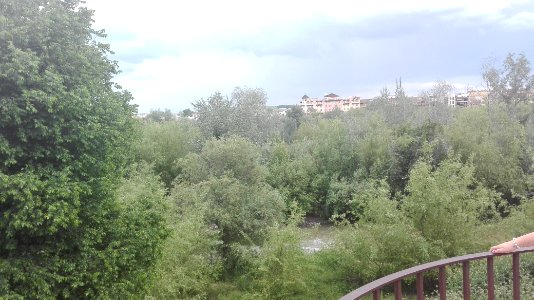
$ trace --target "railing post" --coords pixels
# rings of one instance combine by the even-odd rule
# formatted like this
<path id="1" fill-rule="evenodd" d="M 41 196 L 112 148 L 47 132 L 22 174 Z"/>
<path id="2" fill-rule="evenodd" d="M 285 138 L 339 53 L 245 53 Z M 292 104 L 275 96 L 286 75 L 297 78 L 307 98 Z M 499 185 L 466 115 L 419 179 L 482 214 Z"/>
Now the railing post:
<path id="1" fill-rule="evenodd" d="M 488 300 L 493 300 L 495 299 L 494 286 L 494 273 L 493 256 L 491 256 L 487 258 L 487 290 Z"/>
<path id="2" fill-rule="evenodd" d="M 374 291 L 373 294 L 373 300 L 381 300 L 381 291 L 382 290 L 378 289 Z"/>
<path id="3" fill-rule="evenodd" d="M 465 261 L 461 264 L 463 264 L 463 296 L 464 300 L 470 300 L 471 293 L 470 280 L 470 265 L 469 261 Z"/>
<path id="4" fill-rule="evenodd" d="M 446 300 L 446 273 L 445 266 L 441 266 L 440 268 L 439 266 L 439 283 L 438 287 L 440 298 L 440 300 Z"/>
<path id="5" fill-rule="evenodd" d="M 424 300 L 424 291 L 423 278 L 423 274 L 424 273 L 420 272 L 416 274 L 416 286 L 417 300 Z"/>
<path id="6" fill-rule="evenodd" d="M 394 288 L 395 300 L 402 300 L 402 295 L 401 280 L 399 280 L 394 283 Z"/>
<path id="7" fill-rule="evenodd" d="M 519 266 L 520 262 L 519 257 L 519 253 L 513 253 L 512 256 L 513 264 L 512 268 L 513 274 L 513 299 L 516 300 L 520 300 L 520 270 Z"/>

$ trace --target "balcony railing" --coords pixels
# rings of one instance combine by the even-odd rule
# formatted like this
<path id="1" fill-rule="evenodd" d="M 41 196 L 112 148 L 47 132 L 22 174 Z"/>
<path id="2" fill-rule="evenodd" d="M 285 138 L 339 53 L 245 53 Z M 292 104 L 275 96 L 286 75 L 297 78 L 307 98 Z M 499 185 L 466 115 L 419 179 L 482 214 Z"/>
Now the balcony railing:
<path id="1" fill-rule="evenodd" d="M 404 278 L 415 275 L 416 279 L 416 299 L 421 300 L 425 297 L 424 293 L 423 276 L 425 272 L 437 269 L 439 271 L 438 280 L 438 291 L 440 300 L 447 299 L 446 267 L 457 264 L 461 264 L 463 272 L 463 298 L 467 300 L 471 299 L 470 269 L 470 262 L 480 260 L 486 259 L 487 273 L 487 294 L 489 300 L 495 300 L 494 273 L 494 257 L 498 256 L 488 252 L 472 254 L 445 259 L 420 265 L 394 273 L 376 280 L 357 289 L 342 297 L 341 300 L 355 300 L 372 294 L 374 300 L 380 300 L 382 296 L 382 288 L 393 285 L 394 291 L 394 300 L 401 300 L 402 296 L 401 283 Z M 528 252 L 534 252 L 534 247 L 522 248 L 510 254 L 503 254 L 512 256 L 512 299 L 516 300 L 520 300 L 520 254 Z"/>

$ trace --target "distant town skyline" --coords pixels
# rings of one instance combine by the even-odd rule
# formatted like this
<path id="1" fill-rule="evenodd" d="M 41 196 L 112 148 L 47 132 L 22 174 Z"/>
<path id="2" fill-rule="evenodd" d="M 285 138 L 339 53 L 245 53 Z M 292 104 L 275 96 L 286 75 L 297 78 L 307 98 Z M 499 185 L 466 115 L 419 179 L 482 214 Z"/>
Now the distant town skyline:
<path id="1" fill-rule="evenodd" d="M 534 60 L 534 45 L 528 38 L 534 35 L 534 2 L 524 0 L 492 1 L 465 1 L 461 0 L 439 1 L 410 0 L 398 2 L 379 0 L 369 2 L 333 0 L 329 1 L 253 1 L 237 0 L 221 1 L 209 0 L 182 2 L 161 1 L 87 0 L 85 5 L 96 11 L 94 29 L 105 29 L 108 36 L 106 41 L 114 52 L 112 59 L 117 60 L 122 72 L 114 80 L 132 93 L 141 113 L 159 109 L 169 109 L 175 112 L 192 107 L 190 103 L 218 92 L 229 95 L 236 85 L 263 88 L 269 97 L 268 105 L 296 104 L 304 94 L 317 97 L 332 92 L 344 96 L 354 95 L 364 98 L 373 98 L 384 86 L 394 91 L 396 78 L 402 78 L 405 91 L 413 95 L 430 88 L 437 80 L 445 80 L 462 92 L 467 87 L 482 89 L 482 65 L 489 63 L 499 66 L 509 52 L 524 53 L 529 60 Z"/>

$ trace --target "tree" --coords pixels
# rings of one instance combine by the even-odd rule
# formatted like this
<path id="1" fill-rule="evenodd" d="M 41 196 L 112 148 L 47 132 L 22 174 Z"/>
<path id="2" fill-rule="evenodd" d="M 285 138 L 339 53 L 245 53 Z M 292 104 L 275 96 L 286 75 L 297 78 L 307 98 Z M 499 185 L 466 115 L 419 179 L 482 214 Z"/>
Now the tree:
<path id="1" fill-rule="evenodd" d="M 223 96 L 218 92 L 211 95 L 207 100 L 201 99 L 192 104 L 197 112 L 199 125 L 203 132 L 208 137 L 214 137 L 218 139 L 228 134 L 231 126 L 231 114 L 233 105 L 233 101 Z"/>
<path id="2" fill-rule="evenodd" d="M 305 115 L 304 111 L 302 107 L 298 105 L 294 105 L 288 110 L 287 111 L 286 115 L 287 117 L 295 120 L 297 125 L 297 129 L 299 127 Z"/>
<path id="3" fill-rule="evenodd" d="M 455 157 L 442 162 L 440 166 L 433 171 L 431 164 L 421 159 L 412 169 L 407 187 L 408 195 L 403 199 L 402 208 L 408 218 L 412 220 L 414 226 L 426 240 L 435 245 L 439 246 L 440 250 L 447 256 L 455 256 L 475 249 L 476 241 L 474 237 L 476 226 L 482 222 L 496 216 L 495 204 L 499 201 L 498 194 L 479 185 L 474 176 L 475 167 L 471 164 L 464 165 Z"/>
<path id="4" fill-rule="evenodd" d="M 201 131 L 191 120 L 185 119 L 179 119 L 175 121 L 162 123 L 142 123 L 140 130 L 140 137 L 134 145 L 136 159 L 145 161 L 153 165 L 154 170 L 165 184 L 167 188 L 171 188 L 173 181 L 180 171 L 175 164 L 177 160 L 184 157 L 191 152 L 199 152 L 202 146 L 203 140 Z"/>
<path id="5" fill-rule="evenodd" d="M 257 89 L 236 87 L 232 93 L 230 98 L 224 97 L 220 93 L 216 93 L 205 100 L 202 99 L 193 104 L 198 114 L 198 121 L 203 131 L 207 137 L 221 138 L 225 136 L 234 135 L 238 135 L 258 144 L 264 143 L 272 137 L 276 136 L 279 132 L 281 121 L 276 112 L 266 106 L 267 96 L 263 90 L 258 88 Z"/>
<path id="6" fill-rule="evenodd" d="M 132 137 L 135 107 L 130 104 L 131 96 L 110 80 L 118 72 L 116 64 L 108 58 L 109 46 L 100 42 L 105 32 L 92 29 L 92 12 L 81 5 L 81 1 L 0 0 L 0 264 L 0 297 L 37 298 L 108 298 L 115 292 L 126 295 L 144 290 L 148 272 L 138 272 L 150 267 L 157 255 L 144 255 L 158 245 L 159 235 L 136 241 L 137 245 L 130 244 L 132 237 L 162 226 L 156 215 L 144 215 L 144 209 L 131 209 L 138 204 L 122 202 L 116 191 L 129 155 L 130 141 Z M 154 220 L 145 222 L 153 216 Z"/>
<path id="7" fill-rule="evenodd" d="M 407 96 L 406 95 L 403 87 L 402 86 L 402 78 L 399 78 L 396 82 L 395 97 L 397 101 L 404 101 Z"/>
<path id="8" fill-rule="evenodd" d="M 175 119 L 175 117 L 172 112 L 168 109 L 165 109 L 164 111 L 157 109 L 159 110 L 151 110 L 149 114 L 146 117 L 147 120 L 154 122 L 167 122 Z"/>
<path id="9" fill-rule="evenodd" d="M 534 75 L 531 74 L 531 69 L 529 60 L 528 60 L 523 52 L 516 56 L 514 53 L 509 53 L 503 63 L 502 69 L 497 69 L 495 66 L 489 65 L 484 66 L 483 78 L 490 92 L 490 100 L 501 102 L 514 105 L 521 103 L 525 103 L 532 99 L 532 94 L 534 91 Z"/>
<path id="10" fill-rule="evenodd" d="M 238 180 L 247 184 L 256 184 L 265 181 L 266 171 L 264 167 L 259 164 L 259 151 L 257 147 L 249 141 L 241 137 L 235 136 L 231 136 L 219 140 L 213 139 L 206 142 L 200 154 L 190 153 L 182 159 L 178 160 L 178 168 L 182 169 L 183 173 L 180 177 L 181 181 L 196 183 L 203 181 L 211 177 L 218 177 L 227 176 Z"/>
<path id="11" fill-rule="evenodd" d="M 292 142 L 294 138 L 296 131 L 302 122 L 305 115 L 304 111 L 300 105 L 294 105 L 286 111 L 286 118 L 283 119 L 282 136 L 283 140 L 287 142 Z"/>
<path id="12" fill-rule="evenodd" d="M 150 295 L 154 298 L 146 297 L 150 299 L 207 299 L 210 285 L 219 279 L 222 269 L 222 260 L 218 252 L 221 245 L 219 237 L 219 230 L 211 226 L 206 226 L 204 219 L 205 209 L 192 209 L 182 213 L 175 213 L 179 208 L 173 206 L 169 213 L 172 231 L 165 243 L 162 259 L 157 264 L 155 280 L 150 290 Z"/>
<path id="13" fill-rule="evenodd" d="M 368 108 L 370 110 L 379 112 L 384 115 L 385 119 L 390 126 L 397 126 L 400 124 L 411 122 L 414 114 L 415 108 L 410 98 L 406 94 L 403 86 L 402 85 L 402 79 L 400 78 L 396 80 L 396 87 L 392 98 L 390 92 L 385 86 L 380 92 L 380 96 L 375 98 L 370 104 Z"/>
<path id="14" fill-rule="evenodd" d="M 192 117 L 194 113 L 191 109 L 187 108 L 189 109 L 186 109 L 182 111 L 181 111 L 180 115 L 183 117 Z"/>
<path id="15" fill-rule="evenodd" d="M 262 144 L 279 133 L 279 124 L 281 124 L 281 118 L 278 113 L 266 106 L 267 98 L 265 91 L 259 88 L 236 87 L 231 94 L 231 98 L 235 106 L 232 116 L 232 122 L 231 133 L 244 137 L 257 144 Z"/>
<path id="16" fill-rule="evenodd" d="M 487 187 L 497 190 L 511 203 L 517 204 L 518 200 L 516 197 L 527 194 L 529 180 L 527 175 L 531 172 L 532 160 L 531 151 L 527 145 L 525 128 L 510 116 L 504 108 L 495 106 L 490 117 L 485 109 L 477 109 L 461 110 L 457 112 L 453 122 L 445 128 L 445 135 L 450 148 L 461 157 L 462 161 L 466 162 L 471 159 L 475 167 L 475 177 Z"/>
<path id="17" fill-rule="evenodd" d="M 430 91 L 430 94 L 434 101 L 445 104 L 448 104 L 448 98 L 451 93 L 454 89 L 454 86 L 450 84 L 443 80 L 440 80 L 434 84 Z"/>
<path id="18" fill-rule="evenodd" d="M 261 244 L 269 228 L 282 222 L 285 206 L 281 195 L 265 182 L 266 170 L 259 162 L 259 149 L 251 142 L 241 137 L 232 136 L 219 139 L 214 138 L 206 143 L 200 154 L 190 154 L 177 162 L 183 172 L 171 194 L 176 207 L 185 210 L 192 207 L 198 210 L 205 210 L 204 217 L 206 225 L 213 226 L 219 230 L 222 243 L 222 255 L 226 261 L 226 272 L 231 274 L 235 272 L 235 265 L 240 255 L 240 250 L 243 245 L 248 247 Z"/>

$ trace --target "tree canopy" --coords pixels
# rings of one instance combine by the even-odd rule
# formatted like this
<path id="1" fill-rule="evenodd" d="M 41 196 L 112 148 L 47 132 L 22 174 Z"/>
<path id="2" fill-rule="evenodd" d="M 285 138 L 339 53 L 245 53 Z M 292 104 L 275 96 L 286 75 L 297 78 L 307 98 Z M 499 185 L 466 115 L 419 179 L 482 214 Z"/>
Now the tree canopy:
<path id="1" fill-rule="evenodd" d="M 0 0 L 0 264 L 0 294 L 28 298 L 84 298 L 111 297 L 112 293 L 127 294 L 144 288 L 142 282 L 147 280 L 146 272 L 139 273 L 136 269 L 148 269 L 157 255 L 157 247 L 152 248 L 153 254 L 143 253 L 143 243 L 157 244 L 164 237 L 163 222 L 156 212 L 143 216 L 141 208 L 132 209 L 137 198 L 131 195 L 131 203 L 122 205 L 116 195 L 126 163 L 129 159 L 129 147 L 132 136 L 134 106 L 130 104 L 131 95 L 112 82 L 112 77 L 118 72 L 116 64 L 108 58 L 109 46 L 101 42 L 105 34 L 92 28 L 92 13 L 77 0 Z M 149 235 L 149 240 L 134 241 L 126 234 L 124 225 L 129 227 L 128 234 Z M 140 257 L 146 255 L 132 266 L 131 257 Z M 151 201 L 145 199 L 144 205 Z"/>
<path id="2" fill-rule="evenodd" d="M 529 60 L 526 57 L 524 53 L 517 54 L 509 53 L 505 59 L 502 66 L 500 69 L 492 65 L 487 65 L 484 67 L 483 78 L 489 88 L 490 94 L 490 100 L 503 102 L 509 104 L 514 104 L 523 103 L 532 100 L 532 94 L 534 91 L 534 75 L 531 74 L 531 69 Z"/>

